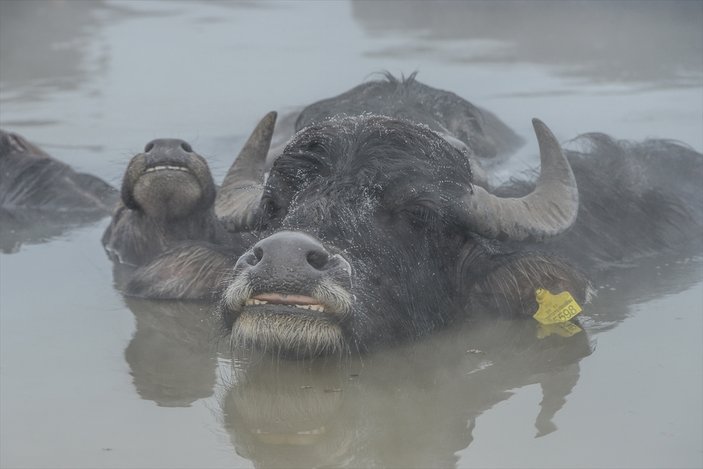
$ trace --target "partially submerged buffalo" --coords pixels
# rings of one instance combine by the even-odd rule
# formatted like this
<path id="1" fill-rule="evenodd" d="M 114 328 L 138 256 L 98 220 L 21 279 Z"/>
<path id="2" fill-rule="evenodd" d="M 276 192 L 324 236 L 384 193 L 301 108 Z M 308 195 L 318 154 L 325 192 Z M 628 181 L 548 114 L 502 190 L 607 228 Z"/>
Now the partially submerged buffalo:
<path id="1" fill-rule="evenodd" d="M 233 212 L 252 212 L 252 207 L 239 207 L 242 197 L 230 197 L 233 192 L 240 193 L 258 188 L 264 175 L 259 155 L 267 153 L 277 114 L 273 111 L 264 117 L 245 144 L 225 178 L 221 187 L 217 188 L 207 163 L 187 142 L 177 139 L 156 139 L 146 144 L 144 151 L 134 156 L 128 164 L 121 187 L 121 197 L 111 221 L 102 238 L 102 242 L 110 258 L 118 263 L 136 266 L 146 264 L 160 253 L 181 243 L 197 241 L 218 245 L 247 247 L 249 241 L 229 230 L 244 230 L 252 219 L 248 214 L 236 219 Z"/>
<path id="2" fill-rule="evenodd" d="M 454 93 L 425 85 L 416 79 L 416 73 L 399 79 L 386 72 L 383 79 L 367 81 L 339 95 L 313 103 L 284 117 L 279 124 L 273 137 L 273 143 L 267 158 L 268 167 L 280 155 L 289 139 L 297 132 L 307 127 L 324 122 L 335 116 L 359 116 L 372 114 L 385 116 L 424 125 L 435 131 L 456 148 L 466 151 L 466 157 L 471 159 L 474 182 L 484 183 L 484 170 L 503 160 L 524 144 L 524 140 L 491 112 L 475 105 Z"/>
<path id="3" fill-rule="evenodd" d="M 0 246 L 4 252 L 14 252 L 22 242 L 34 239 L 41 239 L 59 234 L 69 227 L 101 219 L 110 213 L 118 197 L 117 191 L 97 177 L 76 171 L 66 164 L 54 158 L 18 134 L 0 130 Z"/>
<path id="4" fill-rule="evenodd" d="M 305 356 L 360 349 L 395 337 L 419 336 L 450 322 L 464 306 L 464 292 L 472 286 L 471 276 L 488 274 L 491 260 L 504 253 L 487 241 L 502 236 L 519 241 L 557 235 L 570 227 L 576 217 L 578 202 L 575 180 L 557 144 L 544 124 L 535 123 L 542 150 L 546 179 L 539 189 L 522 200 L 501 199 L 472 184 L 469 160 L 440 136 L 424 127 L 385 117 L 344 118 L 312 128 L 298 135 L 274 166 L 262 196 L 261 228 L 271 234 L 239 258 L 219 306 L 236 342 Z M 569 290 L 584 301 L 588 285 L 563 266 L 527 256 L 514 261 L 536 271 L 531 281 L 549 289 Z"/>
<path id="5" fill-rule="evenodd" d="M 699 183 L 703 174 L 703 156 L 681 145 L 661 140 L 631 146 L 599 135 L 583 137 L 591 149 L 566 156 L 547 126 L 535 119 L 534 126 L 540 147 L 541 171 L 535 183 L 513 182 L 495 190 L 474 184 L 471 164 L 466 155 L 429 127 L 383 116 L 337 117 L 301 130 L 288 144 L 259 191 L 231 192 L 235 219 L 255 217 L 254 235 L 260 240 L 245 251 L 195 242 L 165 253 L 137 272 L 127 287 L 127 294 L 155 298 L 218 298 L 218 310 L 234 345 L 269 351 L 284 356 L 305 357 L 367 351 L 377 345 L 424 335 L 461 318 L 496 317 L 530 317 L 537 308 L 534 290 L 568 291 L 582 304 L 591 296 L 589 276 L 607 266 L 693 241 L 700 244 L 703 213 Z M 230 271 L 203 268 L 203 259 L 214 265 L 231 265 Z M 246 206 L 249 213 L 235 211 Z"/>

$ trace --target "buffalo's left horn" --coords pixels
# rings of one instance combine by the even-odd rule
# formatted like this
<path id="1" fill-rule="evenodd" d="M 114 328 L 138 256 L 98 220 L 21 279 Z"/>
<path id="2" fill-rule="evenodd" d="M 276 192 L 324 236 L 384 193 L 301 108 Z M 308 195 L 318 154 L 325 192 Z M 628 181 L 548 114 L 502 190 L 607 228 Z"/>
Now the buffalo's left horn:
<path id="1" fill-rule="evenodd" d="M 237 231 L 251 229 L 255 220 L 263 189 L 266 158 L 270 145 L 277 116 L 277 112 L 269 112 L 257 125 L 227 173 L 220 188 L 215 203 L 215 212 L 230 230 Z"/>
<path id="2" fill-rule="evenodd" d="M 558 142 L 548 127 L 538 119 L 532 120 L 539 145 L 541 169 L 539 178 L 533 191 L 528 195 L 518 198 L 501 198 L 490 193 L 480 186 L 473 185 L 473 193 L 467 193 L 463 200 L 471 228 L 486 237 L 513 240 L 540 240 L 557 235 L 570 228 L 576 219 L 579 205 L 577 185 L 571 168 Z"/>

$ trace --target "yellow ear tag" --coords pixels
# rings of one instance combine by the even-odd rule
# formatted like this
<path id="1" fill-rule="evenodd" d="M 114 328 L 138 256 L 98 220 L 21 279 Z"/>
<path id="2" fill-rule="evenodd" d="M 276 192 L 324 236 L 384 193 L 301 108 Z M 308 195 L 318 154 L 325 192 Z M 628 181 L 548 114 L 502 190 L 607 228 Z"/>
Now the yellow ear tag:
<path id="1" fill-rule="evenodd" d="M 567 291 L 554 295 L 544 289 L 540 288 L 536 290 L 536 300 L 539 306 L 537 311 L 533 316 L 537 321 L 544 325 L 549 325 L 563 323 L 578 315 L 582 310 L 571 294 Z"/>

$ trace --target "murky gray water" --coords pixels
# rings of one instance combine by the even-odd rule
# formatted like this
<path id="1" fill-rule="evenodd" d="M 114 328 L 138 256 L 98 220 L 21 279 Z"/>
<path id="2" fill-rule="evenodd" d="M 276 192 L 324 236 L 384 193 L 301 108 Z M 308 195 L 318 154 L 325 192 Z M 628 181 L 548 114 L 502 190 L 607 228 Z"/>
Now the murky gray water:
<path id="1" fill-rule="evenodd" d="M 98 242 L 107 220 L 38 243 L 13 246 L 17 253 L 0 255 L 0 464 L 4 467 L 244 467 L 254 466 L 553 467 L 703 467 L 703 263 L 700 257 L 651 260 L 599 280 L 600 296 L 583 314 L 588 336 L 536 338 L 535 324 L 498 324 L 478 330 L 448 331 L 417 344 L 400 347 L 356 361 L 314 366 L 237 358 L 217 348 L 206 308 L 196 305 L 126 301 L 114 290 L 111 265 Z M 219 179 L 257 119 L 271 109 L 283 110 L 342 92 L 380 70 L 409 74 L 418 69 L 421 82 L 456 93 L 492 111 L 530 141 L 505 173 L 535 162 L 529 118 L 541 117 L 563 141 L 587 131 L 605 131 L 619 138 L 673 137 L 703 151 L 703 2 L 544 3 L 244 2 L 1 1 L 0 6 L 0 126 L 24 135 L 63 161 L 117 184 L 129 157 L 153 137 L 180 137 L 207 157 Z"/>

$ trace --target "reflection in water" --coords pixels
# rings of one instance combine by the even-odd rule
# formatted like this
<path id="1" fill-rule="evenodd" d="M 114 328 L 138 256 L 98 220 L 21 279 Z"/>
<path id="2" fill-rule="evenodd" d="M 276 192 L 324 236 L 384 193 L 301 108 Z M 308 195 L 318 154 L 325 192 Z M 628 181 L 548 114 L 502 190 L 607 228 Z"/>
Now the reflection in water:
<path id="1" fill-rule="evenodd" d="M 553 421 L 579 380 L 580 361 L 592 352 L 592 344 L 585 331 L 569 337 L 554 335 L 541 339 L 538 325 L 533 321 L 500 321 L 495 323 L 469 324 L 422 341 L 347 362 L 315 365 L 277 360 L 270 357 L 250 358 L 247 366 L 237 368 L 222 402 L 224 422 L 237 453 L 252 460 L 257 467 L 305 467 L 328 466 L 361 467 L 451 467 L 456 465 L 459 451 L 471 445 L 479 416 L 513 395 L 516 389 L 539 383 L 543 397 L 534 413 L 535 437 L 544 436 L 558 429 Z M 625 319 L 638 300 L 684 290 L 699 280 L 703 267 L 702 258 L 662 256 L 609 274 L 600 279 L 601 292 L 595 302 L 587 307 L 583 322 L 587 330 L 600 331 L 614 327 Z"/>
<path id="2" fill-rule="evenodd" d="M 341 368 L 337 363 L 315 366 L 294 362 L 263 360 L 235 373 L 235 379 L 223 401 L 224 422 L 237 452 L 261 467 L 297 467 L 340 466 L 355 467 L 450 467 L 456 464 L 456 452 L 471 444 L 477 416 L 512 395 L 511 390 L 534 384 L 540 384 L 544 396 L 534 422 L 539 436 L 557 429 L 552 421 L 578 380 L 580 360 L 592 351 L 585 332 L 566 338 L 553 335 L 543 339 L 537 339 L 537 324 L 532 321 L 506 321 L 461 329 L 418 343 L 350 362 Z"/>
<path id="3" fill-rule="evenodd" d="M 543 338 L 535 320 L 464 324 L 421 341 L 362 357 L 309 363 L 236 351 L 232 373 L 220 398 L 223 424 L 237 453 L 260 467 L 305 467 L 328 466 L 363 467 L 451 467 L 456 465 L 459 451 L 469 448 L 480 425 L 478 417 L 512 396 L 517 389 L 539 384 L 543 397 L 533 414 L 536 438 L 557 431 L 554 420 L 580 379 L 580 361 L 594 350 L 590 336 L 584 331 L 567 338 L 554 334 Z M 218 325 L 205 304 L 126 299 L 137 320 L 136 331 L 124 353 L 140 396 L 161 406 L 186 406 L 215 394 L 217 368 Z M 599 294 L 594 303 L 586 307 L 582 323 L 587 331 L 600 332 L 614 327 L 628 317 L 634 303 L 681 291 L 698 282 L 703 270 L 703 258 L 662 256 L 611 272 L 598 279 Z M 232 357 L 229 351 L 222 352 L 227 363 Z"/>
<path id="4" fill-rule="evenodd" d="M 143 399 L 152 400 L 160 406 L 175 407 L 188 406 L 195 401 L 212 395 L 216 377 L 216 340 L 209 306 L 195 303 L 138 300 L 134 299 L 126 299 L 127 305 L 136 317 L 136 331 L 125 351 L 125 358 L 130 367 L 136 390 Z"/>
<path id="5" fill-rule="evenodd" d="M 353 17 L 372 35 L 417 32 L 418 42 L 373 53 L 380 57 L 415 56 L 424 53 L 466 63 L 500 63 L 529 62 L 556 67 L 560 74 L 596 82 L 650 83 L 660 87 L 699 86 L 703 73 L 703 1 L 658 1 L 638 2 L 626 1 L 516 2 L 478 1 L 466 2 L 413 2 L 411 9 L 405 2 L 353 0 Z M 436 41 L 467 39 L 475 42 L 476 47 L 462 47 L 446 58 L 447 46 Z"/>
<path id="6" fill-rule="evenodd" d="M 642 260 L 633 265 L 611 270 L 596 279 L 597 298 L 592 308 L 589 308 L 589 319 L 593 322 L 588 329 L 602 331 L 615 327 L 629 316 L 633 306 L 670 295 L 674 295 L 689 289 L 703 278 L 703 258 L 700 244 L 702 237 L 693 241 L 691 246 L 682 246 L 679 255 L 666 254 Z"/>
<path id="7" fill-rule="evenodd" d="M 104 214 L 87 213 L 81 214 L 70 213 L 66 214 L 56 213 L 49 216 L 45 213 L 38 213 L 29 210 L 22 212 L 17 212 L 11 217 L 4 213 L 0 213 L 0 253 L 7 254 L 13 254 L 18 252 L 24 244 L 41 244 L 52 240 L 80 227 L 96 222 L 105 216 Z"/>

